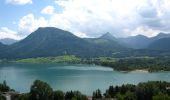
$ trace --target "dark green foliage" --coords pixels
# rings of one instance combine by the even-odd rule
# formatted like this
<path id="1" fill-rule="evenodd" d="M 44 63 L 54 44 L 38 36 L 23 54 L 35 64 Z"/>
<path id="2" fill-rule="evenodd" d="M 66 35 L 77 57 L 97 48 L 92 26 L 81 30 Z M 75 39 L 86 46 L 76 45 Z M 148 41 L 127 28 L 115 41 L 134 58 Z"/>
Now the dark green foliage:
<path id="1" fill-rule="evenodd" d="M 8 87 L 5 80 L 1 85 L 0 83 L 0 92 L 6 92 L 10 91 L 9 85 Z"/>
<path id="2" fill-rule="evenodd" d="M 22 94 L 17 97 L 15 97 L 17 98 L 13 100 L 30 100 L 30 94 L 29 93 L 27 94 Z"/>
<path id="3" fill-rule="evenodd" d="M 103 98 L 102 97 L 102 95 L 100 90 L 98 89 L 94 92 L 93 91 L 93 96 L 92 99 L 94 100 Z"/>
<path id="4" fill-rule="evenodd" d="M 68 91 L 70 92 L 66 92 L 65 96 L 65 100 L 87 100 L 87 98 L 84 94 L 83 96 L 79 91 Z"/>
<path id="5" fill-rule="evenodd" d="M 128 91 L 124 94 L 117 93 L 115 97 L 119 100 L 137 100 L 137 98 L 135 94 L 135 93 Z"/>
<path id="6" fill-rule="evenodd" d="M 52 99 L 53 91 L 51 87 L 45 82 L 39 81 L 41 80 L 36 80 L 31 87 L 30 94 L 30 99 L 33 100 L 51 100 Z"/>
<path id="7" fill-rule="evenodd" d="M 138 69 L 142 69 L 147 70 L 150 72 L 159 71 L 169 71 L 170 69 L 170 58 L 168 57 L 160 57 L 156 58 L 148 57 L 142 57 L 136 58 L 138 57 L 133 57 L 131 58 L 125 58 L 114 60 L 108 60 L 102 61 L 98 59 L 94 59 L 92 60 L 91 63 L 94 63 L 98 65 L 106 66 L 111 67 L 115 70 L 122 71 L 130 71 Z M 87 63 L 90 63 L 90 60 L 89 62 Z"/>
<path id="8" fill-rule="evenodd" d="M 160 92 L 160 93 L 157 94 L 159 95 L 153 96 L 153 100 L 170 100 L 170 96 L 166 94 Z"/>
<path id="9" fill-rule="evenodd" d="M 124 100 L 136 100 L 137 98 L 135 94 L 135 93 L 129 91 L 128 90 L 124 96 Z"/>
<path id="10" fill-rule="evenodd" d="M 6 98 L 5 97 L 0 95 L 0 100 L 6 100 Z"/>
<path id="11" fill-rule="evenodd" d="M 114 86 L 110 86 L 108 90 L 107 89 L 105 94 L 104 94 L 107 99 L 106 95 L 107 97 L 109 94 L 112 98 L 116 98 L 115 97 L 119 100 L 153 100 L 151 99 L 156 100 L 169 100 L 170 96 L 169 96 L 170 94 L 168 93 L 170 93 L 168 88 L 170 87 L 170 83 L 166 82 L 155 81 L 152 81 L 144 83 L 140 83 L 136 86 L 134 85 L 130 85 L 126 84 L 128 85 L 117 86 L 113 87 Z M 163 99 L 164 98 L 168 98 L 167 99 Z M 163 98 L 161 99 L 159 98 Z M 116 90 L 118 91 L 115 91 Z"/>
<path id="12" fill-rule="evenodd" d="M 110 98 L 113 97 L 111 98 L 115 97 L 116 94 L 118 90 L 115 90 L 117 89 L 112 86 L 110 86 L 108 90 L 107 89 L 105 94 L 104 92 L 104 96 L 107 98 Z"/>
<path id="13" fill-rule="evenodd" d="M 65 98 L 65 94 L 61 91 L 54 91 L 53 94 L 53 100 L 64 100 Z"/>
<path id="14" fill-rule="evenodd" d="M 65 93 L 61 91 L 53 91 L 51 87 L 45 82 L 38 80 L 36 80 L 31 87 L 30 93 L 18 95 L 17 97 L 16 95 L 14 100 L 87 100 L 87 97 L 79 92 L 80 91 L 70 91 Z"/>
<path id="15" fill-rule="evenodd" d="M 138 85 L 134 85 L 128 84 L 120 86 L 110 86 L 106 91 L 104 94 L 104 98 L 102 95 L 100 90 L 99 89 L 94 92 L 93 91 L 93 95 L 92 99 L 95 100 L 99 100 L 105 98 L 114 98 L 118 100 L 170 100 L 170 84 L 169 82 L 153 81 L 148 81 L 150 82 L 139 83 Z M 87 97 L 79 92 L 80 91 L 69 91 L 65 93 L 64 93 L 61 91 L 55 91 L 53 92 L 49 85 L 46 83 L 38 80 L 37 79 L 31 87 L 31 89 L 30 93 L 22 94 L 18 94 L 12 95 L 12 100 L 87 100 Z M 0 100 L 5 100 L 3 96 L 0 96 Z M 6 84 L 5 82 L 4 84 Z"/>

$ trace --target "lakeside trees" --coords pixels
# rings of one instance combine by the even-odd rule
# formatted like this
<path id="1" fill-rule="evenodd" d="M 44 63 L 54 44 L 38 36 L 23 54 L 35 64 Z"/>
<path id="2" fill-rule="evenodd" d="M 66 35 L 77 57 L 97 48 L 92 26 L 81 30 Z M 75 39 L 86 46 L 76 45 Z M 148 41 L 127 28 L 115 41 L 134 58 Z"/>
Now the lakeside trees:
<path id="1" fill-rule="evenodd" d="M 3 81 L 2 85 L 1 83 L 0 86 L 0 92 L 6 92 L 10 90 L 10 88 L 11 87 L 7 86 L 6 81 Z"/>
<path id="2" fill-rule="evenodd" d="M 93 92 L 92 97 L 93 100 L 97 100 L 103 98 L 115 98 L 118 100 L 170 100 L 170 82 L 154 81 L 150 81 L 148 82 L 140 83 L 137 85 L 128 84 L 119 86 L 110 86 L 103 95 L 99 89 Z M 83 95 L 81 92 L 77 91 L 69 91 L 65 93 L 61 91 L 57 90 L 58 91 L 53 91 L 51 87 L 45 82 L 38 80 L 36 80 L 31 87 L 30 91 L 29 93 L 19 94 L 15 94 L 14 96 L 10 96 L 12 97 L 12 100 L 88 100 L 86 95 Z M 4 91 L 4 86 L 7 87 L 9 88 L 10 87 L 3 83 L 1 84 L 0 84 L 0 100 L 5 100 L 5 99 L 1 94 L 3 92 L 7 92 L 11 90 L 9 89 Z M 2 85 L 3 85 L 3 87 L 1 86 Z"/>
<path id="3" fill-rule="evenodd" d="M 94 92 L 93 93 L 92 99 L 94 100 L 103 98 L 102 97 L 102 95 L 100 89 L 98 89 Z"/>
<path id="4" fill-rule="evenodd" d="M 148 72 L 163 71 L 170 71 L 170 58 L 168 57 L 155 57 L 157 58 L 149 57 L 139 57 L 123 58 L 113 58 L 107 57 L 104 57 L 100 58 L 96 58 L 86 59 L 81 62 L 89 64 L 94 64 L 108 67 L 112 67 L 114 70 L 121 71 L 131 71 L 139 69 L 144 69 L 150 71 Z"/>
<path id="5" fill-rule="evenodd" d="M 65 98 L 65 96 L 63 95 L 65 95 L 63 91 L 57 90 L 58 91 L 54 91 L 53 94 L 53 99 L 56 100 L 64 100 Z"/>
<path id="6" fill-rule="evenodd" d="M 27 94 L 23 94 L 16 98 L 14 99 L 17 100 L 87 100 L 87 97 L 79 92 L 80 91 L 69 91 L 65 93 L 61 91 L 57 90 L 58 91 L 53 91 L 53 90 L 50 86 L 50 85 L 45 82 L 38 80 L 36 80 L 31 87 L 30 92 Z"/>
<path id="7" fill-rule="evenodd" d="M 170 91 L 169 86 L 170 88 L 170 83 L 166 82 L 156 81 L 150 81 L 148 82 L 140 83 L 137 85 L 130 85 L 130 84 L 119 86 L 114 86 L 116 87 L 110 86 L 106 91 L 104 94 L 104 95 L 107 99 L 108 97 L 117 98 L 119 100 L 169 100 L 170 96 Z"/>
<path id="8" fill-rule="evenodd" d="M 30 94 L 30 100 L 52 100 L 53 96 L 53 91 L 51 87 L 45 82 L 38 80 L 36 80 L 31 87 Z"/>

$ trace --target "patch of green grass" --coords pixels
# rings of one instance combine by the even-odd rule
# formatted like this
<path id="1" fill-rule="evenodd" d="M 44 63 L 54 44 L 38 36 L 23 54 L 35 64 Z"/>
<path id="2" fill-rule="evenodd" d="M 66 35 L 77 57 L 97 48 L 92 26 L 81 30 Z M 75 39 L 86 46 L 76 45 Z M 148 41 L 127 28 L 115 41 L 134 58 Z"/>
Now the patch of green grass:
<path id="1" fill-rule="evenodd" d="M 22 59 L 14 61 L 14 62 L 19 63 L 78 63 L 82 60 L 81 59 L 73 55 L 64 55 L 64 56 L 50 57 L 44 57 L 32 58 Z"/>

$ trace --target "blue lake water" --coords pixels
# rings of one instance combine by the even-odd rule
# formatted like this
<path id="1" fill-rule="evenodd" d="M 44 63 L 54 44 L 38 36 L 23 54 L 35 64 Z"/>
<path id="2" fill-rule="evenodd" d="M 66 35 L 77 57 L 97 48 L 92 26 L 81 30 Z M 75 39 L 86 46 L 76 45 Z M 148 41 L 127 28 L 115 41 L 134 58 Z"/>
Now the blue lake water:
<path id="1" fill-rule="evenodd" d="M 92 92 L 99 88 L 100 89 L 102 90 L 102 94 L 110 85 L 120 85 L 128 83 L 132 84 L 136 84 L 140 82 L 145 82 L 149 80 L 152 81 L 160 80 L 165 81 L 169 81 L 170 83 L 170 72 L 158 72 L 152 73 L 136 72 L 122 73 L 124 72 L 113 71 L 113 69 L 105 67 L 93 65 L 74 65 L 54 64 L 1 64 L 0 67 L 0 82 L 3 82 L 3 80 L 6 80 L 8 85 L 12 88 L 19 92 L 28 92 L 30 91 L 30 87 L 34 80 L 38 79 L 46 82 L 49 83 L 54 90 L 60 90 L 65 91 L 74 90 L 78 90 L 87 95 L 92 95 Z"/>

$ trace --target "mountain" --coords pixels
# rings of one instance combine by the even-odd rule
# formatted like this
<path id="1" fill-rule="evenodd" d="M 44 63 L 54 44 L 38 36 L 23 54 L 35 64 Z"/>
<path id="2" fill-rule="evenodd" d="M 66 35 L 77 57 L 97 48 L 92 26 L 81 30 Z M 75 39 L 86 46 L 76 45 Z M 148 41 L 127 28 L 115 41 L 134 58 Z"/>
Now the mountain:
<path id="1" fill-rule="evenodd" d="M 163 38 L 156 40 L 149 45 L 148 48 L 148 49 L 159 50 L 170 50 L 170 37 L 166 37 L 168 38 Z"/>
<path id="2" fill-rule="evenodd" d="M 109 33 L 108 32 L 104 34 L 98 38 L 85 38 L 85 40 L 91 43 L 96 45 L 100 48 L 106 49 L 103 51 L 117 52 L 121 51 L 124 50 L 122 51 L 129 49 L 125 47 L 118 43 L 120 42 L 117 42 L 117 39 Z"/>
<path id="3" fill-rule="evenodd" d="M 150 38 L 154 40 L 152 41 L 157 40 L 162 38 L 166 38 L 170 37 L 170 34 L 168 33 L 162 33 L 162 32 L 157 35 L 157 36 Z"/>
<path id="4" fill-rule="evenodd" d="M 150 38 L 143 35 L 129 36 L 131 37 L 124 38 L 120 38 L 118 39 L 121 44 L 127 47 L 129 47 L 135 49 L 144 49 L 148 47 L 149 45 L 155 41 L 159 40 L 160 39 L 170 37 L 170 34 L 164 33 L 159 33 L 157 36 L 153 37 Z"/>
<path id="5" fill-rule="evenodd" d="M 84 54 L 80 56 L 86 55 L 86 52 L 90 52 L 88 48 L 89 46 L 91 49 L 92 45 L 85 41 L 75 36 L 71 33 L 67 31 L 66 31 L 51 27 L 46 27 L 48 28 L 40 28 L 34 32 L 24 39 L 14 44 L 9 46 L 4 53 L 5 55 L 2 57 L 17 58 L 25 58 L 36 57 L 55 56 L 62 55 L 66 52 L 69 54 L 77 55 Z M 92 50 L 91 51 L 92 53 Z"/>
<path id="6" fill-rule="evenodd" d="M 0 59 L 6 58 L 8 59 L 25 58 L 46 57 L 54 56 L 58 56 L 66 54 L 74 55 L 80 57 L 90 57 L 111 56 L 117 56 L 121 57 L 125 56 L 142 55 L 147 56 L 149 53 L 153 56 L 158 55 L 160 52 L 156 50 L 170 50 L 169 47 L 169 34 L 165 34 L 161 33 L 156 36 L 151 38 L 141 35 L 134 36 L 126 38 L 116 38 L 109 33 L 106 33 L 101 36 L 97 38 L 80 38 L 74 35 L 70 32 L 56 28 L 52 27 L 45 27 L 43 28 L 39 28 L 24 39 L 10 45 L 5 45 L 1 43 L 0 44 Z M 161 51 L 161 55 L 165 52 Z M 131 49 L 131 48 L 135 48 L 136 49 Z"/>
<path id="7" fill-rule="evenodd" d="M 117 44 L 114 45 L 115 42 L 112 43 L 113 47 L 110 45 L 110 42 L 109 43 L 109 45 L 106 45 L 102 46 L 102 43 L 97 43 L 88 41 L 85 39 L 80 38 L 67 31 L 62 30 L 57 28 L 51 27 L 48 27 L 44 28 L 40 28 L 38 29 L 34 32 L 24 39 L 18 42 L 8 46 L 4 51 L 5 52 L 0 52 L 0 57 L 3 58 L 23 58 L 40 57 L 57 56 L 62 55 L 67 53 L 68 54 L 74 55 L 82 57 L 91 57 L 104 56 L 108 56 L 117 51 L 125 48 L 119 48 L 122 46 L 117 46 Z M 110 40 L 104 39 L 106 41 L 112 41 Z"/>
<path id="8" fill-rule="evenodd" d="M 1 52 L 8 47 L 6 46 L 8 45 L 5 45 L 0 42 L 0 52 Z"/>
<path id="9" fill-rule="evenodd" d="M 121 44 L 127 47 L 129 47 L 135 49 L 140 49 L 145 48 L 152 42 L 151 39 L 143 35 L 135 35 L 137 36 L 133 36 L 125 38 L 120 38 L 119 40 Z"/>
<path id="10" fill-rule="evenodd" d="M 5 39 L 0 39 L 0 42 L 6 45 L 10 45 L 15 43 L 19 40 L 15 40 L 10 38 L 3 38 Z"/>
<path id="11" fill-rule="evenodd" d="M 102 39 L 111 40 L 116 40 L 116 38 L 108 32 L 104 34 L 100 37 L 98 38 Z"/>
<path id="12" fill-rule="evenodd" d="M 6 47 L 6 45 L 5 45 L 0 42 L 0 49 Z"/>

